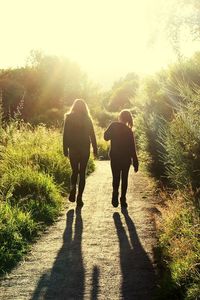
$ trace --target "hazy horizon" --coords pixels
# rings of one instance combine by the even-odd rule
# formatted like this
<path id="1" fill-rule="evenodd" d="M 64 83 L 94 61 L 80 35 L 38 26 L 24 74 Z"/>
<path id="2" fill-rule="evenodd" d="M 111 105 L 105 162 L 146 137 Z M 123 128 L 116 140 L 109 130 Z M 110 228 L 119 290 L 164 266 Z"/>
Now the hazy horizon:
<path id="1" fill-rule="evenodd" d="M 0 68 L 7 68 L 11 67 L 24 66 L 27 58 L 31 50 L 40 50 L 47 54 L 60 56 L 64 56 L 80 65 L 81 69 L 87 73 L 89 79 L 105 87 L 109 87 L 113 82 L 131 72 L 135 72 L 141 74 L 151 74 L 168 65 L 176 61 L 176 56 L 171 46 L 166 32 L 164 32 L 163 26 L 159 20 L 165 19 L 167 13 L 170 13 L 171 6 L 166 4 L 163 0 L 154 0 L 150 1 L 146 0 L 137 1 L 131 0 L 108 1 L 88 0 L 83 1 L 79 0 L 72 1 L 68 0 L 47 1 L 31 0 L 27 1 L 23 0 L 19 0 L 15 2 L 11 0 L 4 1 L 0 0 L 2 13 L 0 23 L 0 28 L 5 28 L 1 34 L 0 63 Z M 183 56 L 190 56 L 196 50 L 200 48 L 198 43 L 187 37 L 183 41 L 181 47 Z"/>

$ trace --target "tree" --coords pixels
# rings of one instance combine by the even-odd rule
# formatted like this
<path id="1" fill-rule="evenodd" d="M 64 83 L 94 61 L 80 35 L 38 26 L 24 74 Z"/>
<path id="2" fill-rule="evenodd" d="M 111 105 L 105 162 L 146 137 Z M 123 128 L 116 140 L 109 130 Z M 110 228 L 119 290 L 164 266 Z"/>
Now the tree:
<path id="1" fill-rule="evenodd" d="M 200 40 L 200 4 L 199 0 L 170 0 L 166 1 L 162 0 L 157 3 L 156 11 L 152 12 L 154 13 L 153 17 L 156 21 L 156 29 L 152 34 L 149 41 L 153 44 L 156 42 L 157 36 L 165 35 L 170 43 L 174 51 L 177 55 L 180 60 L 183 54 L 182 43 L 188 41 L 186 42 L 191 42 L 195 40 Z"/>
<path id="2" fill-rule="evenodd" d="M 3 101 L 7 114 L 10 110 L 13 115 L 22 97 L 24 98 L 23 117 L 26 121 L 33 122 L 49 122 L 57 120 L 62 120 L 64 112 L 72 103 L 77 98 L 82 98 L 91 103 L 98 98 L 99 100 L 99 94 L 96 87 L 88 81 L 86 74 L 80 69 L 79 65 L 63 57 L 45 55 L 39 51 L 32 51 L 30 56 L 27 61 L 27 65 L 23 68 L 0 70 L 0 88 L 2 89 L 3 97 Z"/>
<path id="3" fill-rule="evenodd" d="M 125 78 L 118 81 L 114 83 L 111 93 L 109 101 L 108 109 L 111 111 L 119 111 L 119 110 L 132 107 L 132 100 L 135 95 L 138 88 L 139 82 L 138 76 L 134 73 L 128 73 Z"/>
<path id="4" fill-rule="evenodd" d="M 6 76 L 8 74 L 4 74 L 5 76 L 1 75 L 3 76 L 0 79 L 0 85 L 1 97 L 3 112 L 4 110 L 4 115 L 5 119 L 9 119 L 10 117 L 14 117 L 15 112 L 24 95 L 25 90 L 23 85 L 20 84 L 20 83 L 15 80 L 10 79 L 9 76 Z"/>

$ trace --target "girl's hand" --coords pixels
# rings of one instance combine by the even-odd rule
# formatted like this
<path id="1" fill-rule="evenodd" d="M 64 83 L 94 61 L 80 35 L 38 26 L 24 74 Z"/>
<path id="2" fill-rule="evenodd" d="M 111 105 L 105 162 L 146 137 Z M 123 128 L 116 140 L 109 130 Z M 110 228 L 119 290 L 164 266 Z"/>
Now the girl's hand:
<path id="1" fill-rule="evenodd" d="M 138 162 L 136 163 L 133 162 L 134 172 L 137 173 L 139 168 L 139 163 Z"/>

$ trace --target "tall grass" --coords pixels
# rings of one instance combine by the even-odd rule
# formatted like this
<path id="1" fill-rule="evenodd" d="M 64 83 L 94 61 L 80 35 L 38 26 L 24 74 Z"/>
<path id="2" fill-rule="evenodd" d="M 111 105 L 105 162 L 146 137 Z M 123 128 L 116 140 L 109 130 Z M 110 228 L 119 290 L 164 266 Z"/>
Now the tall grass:
<path id="1" fill-rule="evenodd" d="M 59 130 L 46 128 L 43 124 L 33 128 L 30 124 L 26 124 L 18 121 L 12 121 L 10 124 L 1 129 L 0 154 L 0 166 L 1 170 L 0 179 L 0 274 L 4 273 L 16 264 L 27 251 L 29 247 L 29 243 L 34 240 L 39 231 L 56 220 L 63 206 L 63 195 L 66 195 L 69 189 L 71 170 L 68 158 L 64 157 L 62 149 L 62 135 Z M 94 162 L 91 157 L 88 164 L 87 174 L 91 173 L 94 169 Z"/>
<path id="2" fill-rule="evenodd" d="M 29 212 L 25 212 L 21 211 L 18 207 L 12 207 L 10 204 L 1 202 L 0 205 L 0 274 L 4 273 L 12 268 L 22 257 L 28 250 L 30 241 L 32 241 L 36 235 L 38 231 L 38 227 L 36 222 L 32 218 Z"/>
<path id="3" fill-rule="evenodd" d="M 172 73 L 166 71 L 155 79 L 148 82 L 143 94 L 146 102 L 143 106 L 139 120 L 141 134 L 139 135 L 140 151 L 146 160 L 147 170 L 158 179 L 163 188 L 163 182 L 166 190 L 172 199 L 167 204 L 167 208 L 163 211 L 158 238 L 162 258 L 165 262 L 165 270 L 163 277 L 161 295 L 159 299 L 186 299 L 195 300 L 200 298 L 200 277 L 199 266 L 200 262 L 198 232 L 199 234 L 200 183 L 200 121 L 199 117 L 200 113 L 200 87 L 193 82 L 184 80 L 184 72 L 180 77 L 180 66 L 177 75 L 175 67 Z M 192 72 L 192 63 L 190 67 L 190 72 Z M 177 190 L 180 197 L 176 197 Z"/>
<path id="4" fill-rule="evenodd" d="M 166 207 L 162 209 L 162 218 L 159 223 L 159 244 L 162 251 L 163 259 L 163 263 L 162 263 L 166 270 L 161 281 L 162 291 L 161 289 L 160 299 L 199 299 L 200 293 L 200 274 L 199 270 L 200 258 L 200 246 L 199 235 L 200 229 L 199 216 L 195 208 L 188 195 L 183 196 L 181 192 L 174 194 L 173 199 L 168 199 Z"/>
<path id="5" fill-rule="evenodd" d="M 192 189 L 196 195 L 197 206 L 199 206 L 199 202 L 200 174 L 200 151 L 199 153 L 200 145 L 200 121 L 199 117 L 200 111 L 200 105 L 195 96 L 194 98 L 177 113 L 174 119 L 168 126 L 161 130 L 162 134 L 160 137 L 160 140 L 164 149 L 167 151 L 161 155 L 161 159 L 164 161 L 165 167 L 165 172 L 167 176 L 175 187 L 183 189 L 183 188 Z"/>

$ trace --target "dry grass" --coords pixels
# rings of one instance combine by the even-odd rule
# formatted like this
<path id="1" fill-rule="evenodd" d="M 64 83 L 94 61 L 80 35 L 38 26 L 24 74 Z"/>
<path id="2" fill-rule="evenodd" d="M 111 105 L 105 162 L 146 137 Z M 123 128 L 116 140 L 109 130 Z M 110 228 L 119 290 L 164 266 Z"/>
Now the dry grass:
<path id="1" fill-rule="evenodd" d="M 200 243 L 198 237 L 200 230 L 198 213 L 190 200 L 178 192 L 169 198 L 168 200 L 165 194 L 166 206 L 161 208 L 162 216 L 158 221 L 159 235 L 159 242 L 166 265 L 171 278 L 168 278 L 168 284 L 171 280 L 171 287 L 168 289 L 176 290 L 182 299 L 197 299 L 200 294 L 199 283 L 200 276 L 199 272 L 200 254 Z"/>

